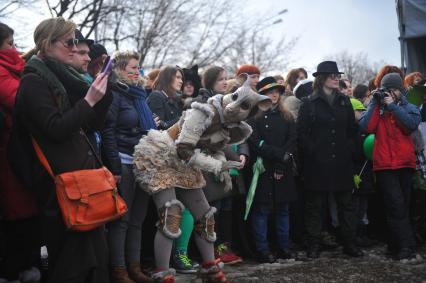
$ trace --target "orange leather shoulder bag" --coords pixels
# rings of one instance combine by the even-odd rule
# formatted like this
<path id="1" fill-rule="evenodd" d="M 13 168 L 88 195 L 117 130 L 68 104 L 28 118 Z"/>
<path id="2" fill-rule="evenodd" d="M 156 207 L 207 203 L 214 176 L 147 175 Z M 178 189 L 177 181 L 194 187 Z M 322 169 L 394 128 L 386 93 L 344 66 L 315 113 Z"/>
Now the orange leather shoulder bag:
<path id="1" fill-rule="evenodd" d="M 88 231 L 96 228 L 106 223 L 121 217 L 127 212 L 127 207 L 124 201 L 119 195 L 114 177 L 110 171 L 104 166 L 84 132 L 81 130 L 96 158 L 102 167 L 98 169 L 87 169 L 63 173 L 55 176 L 45 156 L 33 137 L 32 142 L 37 155 L 40 161 L 55 182 L 57 199 L 61 210 L 64 222 L 67 228 L 74 231 Z"/>

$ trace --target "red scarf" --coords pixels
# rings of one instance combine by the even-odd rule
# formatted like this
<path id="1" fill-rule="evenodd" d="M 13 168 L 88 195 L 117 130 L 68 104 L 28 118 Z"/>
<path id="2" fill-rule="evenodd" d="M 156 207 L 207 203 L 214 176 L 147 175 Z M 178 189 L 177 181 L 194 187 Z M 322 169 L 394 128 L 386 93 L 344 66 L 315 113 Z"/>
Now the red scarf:
<path id="1" fill-rule="evenodd" d="M 13 74 L 17 76 L 20 76 L 24 68 L 25 62 L 20 56 L 19 52 L 15 49 L 8 49 L 6 50 L 0 50 L 0 65 Z"/>

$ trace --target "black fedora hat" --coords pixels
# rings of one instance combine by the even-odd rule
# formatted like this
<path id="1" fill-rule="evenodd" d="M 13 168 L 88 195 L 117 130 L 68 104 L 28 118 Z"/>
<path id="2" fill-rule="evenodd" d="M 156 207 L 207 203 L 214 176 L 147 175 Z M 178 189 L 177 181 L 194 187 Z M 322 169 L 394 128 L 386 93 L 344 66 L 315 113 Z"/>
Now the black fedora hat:
<path id="1" fill-rule="evenodd" d="M 82 34 L 80 30 L 76 29 L 75 32 L 75 38 L 78 39 L 79 43 L 85 43 L 90 47 L 94 42 L 94 40 L 88 39 L 85 38 Z"/>
<path id="2" fill-rule="evenodd" d="M 271 77 L 266 77 L 260 81 L 256 84 L 256 90 L 261 94 L 265 94 L 266 91 L 276 88 L 278 88 L 281 93 L 283 93 L 285 90 L 285 86 L 281 84 L 278 84 L 275 78 L 270 76 Z"/>
<path id="3" fill-rule="evenodd" d="M 331 73 L 340 74 L 344 74 L 344 73 L 339 71 L 337 65 L 338 64 L 334 61 L 326 61 L 319 63 L 317 67 L 317 71 L 312 75 L 315 77 L 320 74 L 333 74 Z"/>
<path id="4" fill-rule="evenodd" d="M 89 57 L 90 57 L 92 61 L 96 59 L 105 54 L 106 55 L 108 55 L 108 53 L 105 47 L 102 45 L 98 43 L 95 43 L 88 47 L 90 48 Z"/>

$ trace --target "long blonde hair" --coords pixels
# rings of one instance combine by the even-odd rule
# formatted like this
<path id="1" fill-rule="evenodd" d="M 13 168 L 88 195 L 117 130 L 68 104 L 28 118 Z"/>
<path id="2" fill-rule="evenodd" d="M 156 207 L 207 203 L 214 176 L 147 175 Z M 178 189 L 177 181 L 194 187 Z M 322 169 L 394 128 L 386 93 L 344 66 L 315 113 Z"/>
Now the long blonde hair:
<path id="1" fill-rule="evenodd" d="M 37 26 L 34 32 L 34 40 L 36 47 L 35 47 L 37 52 L 45 53 L 47 49 L 49 49 L 54 42 L 60 38 L 70 34 L 75 31 L 76 27 L 75 23 L 69 20 L 65 20 L 64 18 L 60 17 L 55 17 L 57 18 L 52 18 L 44 20 Z"/>
<path id="2" fill-rule="evenodd" d="M 288 121 L 293 121 L 296 119 L 285 104 L 283 95 L 280 95 L 278 100 L 277 105 L 279 111 L 283 119 L 287 120 Z M 262 111 L 259 109 L 256 114 L 254 118 L 256 120 L 262 117 L 266 111 Z"/>

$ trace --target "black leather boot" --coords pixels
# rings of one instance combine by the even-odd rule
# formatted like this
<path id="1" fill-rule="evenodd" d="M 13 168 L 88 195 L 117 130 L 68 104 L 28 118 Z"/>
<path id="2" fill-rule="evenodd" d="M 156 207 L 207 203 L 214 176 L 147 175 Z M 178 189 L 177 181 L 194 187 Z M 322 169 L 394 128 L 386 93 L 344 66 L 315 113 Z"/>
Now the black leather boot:
<path id="1" fill-rule="evenodd" d="M 269 251 L 261 251 L 257 252 L 257 261 L 259 261 L 261 263 L 272 263 L 276 262 L 276 259 L 274 255 L 268 250 Z"/>
<path id="2" fill-rule="evenodd" d="M 353 244 L 348 245 L 344 246 L 343 251 L 343 253 L 352 257 L 362 257 L 364 254 L 360 249 Z"/>
<path id="3" fill-rule="evenodd" d="M 319 258 L 320 254 L 320 248 L 318 244 L 309 244 L 307 250 L 307 257 L 313 259 Z"/>

